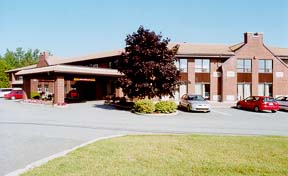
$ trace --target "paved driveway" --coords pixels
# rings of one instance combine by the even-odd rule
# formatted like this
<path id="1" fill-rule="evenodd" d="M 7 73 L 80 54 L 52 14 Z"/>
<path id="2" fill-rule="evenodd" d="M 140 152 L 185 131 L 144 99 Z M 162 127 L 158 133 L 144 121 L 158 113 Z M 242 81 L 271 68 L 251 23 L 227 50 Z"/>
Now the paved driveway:
<path id="1" fill-rule="evenodd" d="M 173 133 L 180 134 L 184 133 L 225 134 L 264 135 L 281 135 L 288 136 L 288 112 L 266 113 L 258 113 L 230 108 L 214 108 L 211 113 L 191 113 L 180 111 L 178 115 L 174 116 L 159 117 L 143 116 L 136 115 L 126 111 L 116 110 L 99 102 L 92 102 L 80 104 L 72 104 L 65 108 L 54 108 L 49 106 L 22 104 L 16 101 L 6 101 L 0 98 L 0 175 L 4 175 L 10 172 L 24 167 L 30 163 L 75 146 L 96 138 L 112 135 L 127 134 L 150 133 Z"/>

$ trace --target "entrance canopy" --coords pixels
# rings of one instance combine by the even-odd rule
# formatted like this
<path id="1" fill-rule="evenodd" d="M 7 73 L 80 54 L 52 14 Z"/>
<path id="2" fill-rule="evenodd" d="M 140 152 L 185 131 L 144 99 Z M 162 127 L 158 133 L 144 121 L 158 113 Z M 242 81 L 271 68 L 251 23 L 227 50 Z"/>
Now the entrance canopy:
<path id="1" fill-rule="evenodd" d="M 16 75 L 27 75 L 43 73 L 51 72 L 58 73 L 69 73 L 78 74 L 93 75 L 112 76 L 118 77 L 122 75 L 121 73 L 120 73 L 115 69 L 94 68 L 93 68 L 81 66 L 62 65 L 55 65 L 53 66 L 49 66 L 45 67 L 35 68 L 27 70 L 22 70 L 16 73 Z"/>

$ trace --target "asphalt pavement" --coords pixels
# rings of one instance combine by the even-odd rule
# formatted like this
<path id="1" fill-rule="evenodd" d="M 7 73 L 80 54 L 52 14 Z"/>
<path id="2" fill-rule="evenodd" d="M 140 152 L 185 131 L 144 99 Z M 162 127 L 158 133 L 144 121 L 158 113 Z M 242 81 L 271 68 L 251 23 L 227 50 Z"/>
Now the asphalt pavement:
<path id="1" fill-rule="evenodd" d="M 126 111 L 115 109 L 108 105 L 104 105 L 102 101 L 96 101 L 78 104 L 71 104 L 65 108 L 58 108 L 47 105 L 43 105 L 23 104 L 18 101 L 9 101 L 0 99 L 0 175 L 4 175 L 15 170 L 20 169 L 31 163 L 54 154 L 71 148 L 96 138 L 114 135 L 132 134 L 155 133 L 160 134 L 164 133 L 179 134 L 210 134 L 233 135 L 271 135 L 288 136 L 288 112 L 280 111 L 276 113 L 264 112 L 259 113 L 231 108 L 232 104 L 225 104 L 212 103 L 212 111 L 209 113 L 195 113 L 180 111 L 176 116 L 151 116 L 139 115 Z"/>

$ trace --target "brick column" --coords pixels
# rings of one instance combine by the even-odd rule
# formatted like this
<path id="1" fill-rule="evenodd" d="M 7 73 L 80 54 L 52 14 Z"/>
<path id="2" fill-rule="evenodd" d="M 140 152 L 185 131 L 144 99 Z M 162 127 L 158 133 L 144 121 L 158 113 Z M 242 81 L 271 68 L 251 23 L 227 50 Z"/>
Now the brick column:
<path id="1" fill-rule="evenodd" d="M 215 101 L 217 101 L 218 91 L 218 83 L 217 68 L 218 68 L 217 65 L 218 62 L 217 59 L 210 59 L 210 100 Z"/>
<path id="2" fill-rule="evenodd" d="M 60 103 L 64 103 L 64 96 L 65 98 L 64 90 L 64 77 L 62 76 L 57 76 L 55 82 L 55 86 L 54 84 L 55 88 L 54 89 L 55 93 L 54 98 L 54 102 L 55 104 Z"/>
<path id="3" fill-rule="evenodd" d="M 117 89 L 116 87 L 115 93 L 115 97 L 123 97 L 124 95 L 122 89 L 122 88 Z"/>
<path id="4" fill-rule="evenodd" d="M 259 76 L 258 71 L 258 61 L 259 61 L 258 59 L 254 57 L 253 59 L 252 57 L 252 95 L 256 96 L 257 94 L 258 96 L 258 82 L 259 84 L 258 76 L 259 78 L 258 74 Z"/>
<path id="5" fill-rule="evenodd" d="M 23 77 L 23 89 L 25 93 L 24 92 L 24 97 L 22 98 L 26 99 L 31 98 L 31 94 L 30 96 L 31 92 L 31 79 L 28 77 Z"/>
<path id="6" fill-rule="evenodd" d="M 194 59 L 188 59 L 188 93 L 195 93 L 195 64 Z"/>

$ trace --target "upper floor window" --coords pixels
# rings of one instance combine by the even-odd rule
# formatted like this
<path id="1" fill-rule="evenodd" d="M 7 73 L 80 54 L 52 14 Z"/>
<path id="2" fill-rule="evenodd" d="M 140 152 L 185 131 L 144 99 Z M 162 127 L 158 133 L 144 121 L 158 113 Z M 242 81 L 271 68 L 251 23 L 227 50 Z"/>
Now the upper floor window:
<path id="1" fill-rule="evenodd" d="M 16 80 L 23 80 L 23 76 L 18 76 L 17 75 Z"/>
<path id="2" fill-rule="evenodd" d="M 195 72 L 210 72 L 210 59 L 195 59 Z"/>
<path id="3" fill-rule="evenodd" d="M 238 59 L 237 62 L 237 72 L 251 72 L 252 68 L 251 70 L 252 67 L 251 66 L 251 59 Z"/>
<path id="4" fill-rule="evenodd" d="M 179 71 L 180 69 L 180 72 L 187 72 L 187 59 L 178 59 L 175 63 L 176 66 Z"/>
<path id="5" fill-rule="evenodd" d="M 259 62 L 259 72 L 262 73 L 272 73 L 272 60 L 262 59 L 260 59 Z"/>

